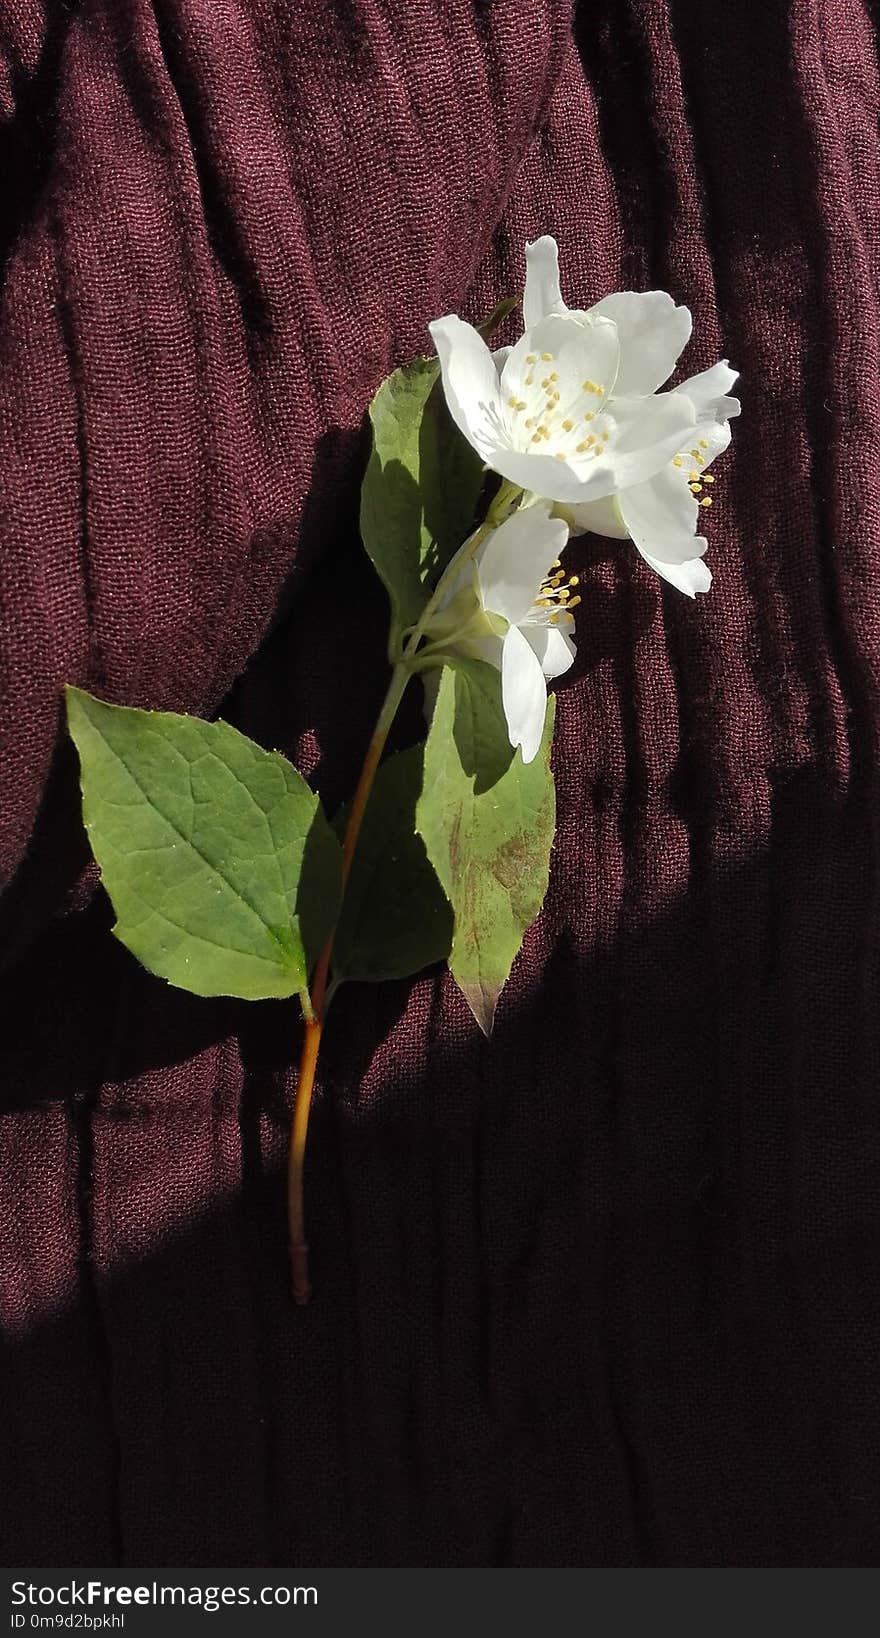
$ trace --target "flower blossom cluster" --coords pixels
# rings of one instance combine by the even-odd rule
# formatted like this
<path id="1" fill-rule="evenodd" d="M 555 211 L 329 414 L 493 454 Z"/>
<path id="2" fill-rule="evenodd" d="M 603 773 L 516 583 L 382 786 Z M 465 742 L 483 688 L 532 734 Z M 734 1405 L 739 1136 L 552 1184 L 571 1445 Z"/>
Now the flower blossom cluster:
<path id="1" fill-rule="evenodd" d="M 647 565 L 691 598 L 712 584 L 704 556 L 709 542 L 696 530 L 702 511 L 712 505 L 710 464 L 730 443 L 730 421 L 741 409 L 729 392 L 738 377 L 725 360 L 670 390 L 661 392 L 692 332 L 691 313 L 662 291 L 612 293 L 586 311 L 567 309 L 561 294 L 556 241 L 546 235 L 527 247 L 522 336 L 515 346 L 491 352 L 477 330 L 452 314 L 430 325 L 440 363 L 445 397 L 454 422 L 488 467 L 505 479 L 519 500 L 518 509 L 480 542 L 448 589 L 426 634 L 438 648 L 479 657 L 498 667 L 511 742 L 529 762 L 538 753 L 546 710 L 546 682 L 567 670 L 575 656 L 573 611 L 580 599 L 559 560 L 570 535 L 591 532 L 632 541 Z"/>

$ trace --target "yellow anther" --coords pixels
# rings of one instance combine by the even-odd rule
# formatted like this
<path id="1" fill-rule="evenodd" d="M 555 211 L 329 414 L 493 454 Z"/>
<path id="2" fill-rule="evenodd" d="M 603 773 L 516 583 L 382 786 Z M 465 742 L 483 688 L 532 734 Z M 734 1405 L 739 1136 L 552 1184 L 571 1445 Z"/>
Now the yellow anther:
<path id="1" fill-rule="evenodd" d="M 703 458 L 698 448 L 690 450 L 691 457 L 699 464 L 703 464 Z"/>
<path id="2" fill-rule="evenodd" d="M 681 456 L 674 456 L 672 462 L 673 466 L 680 469 L 683 465 L 683 460 Z"/>
<path id="3" fill-rule="evenodd" d="M 553 372 L 549 378 L 551 382 L 556 382 L 559 380 L 559 376 L 558 372 Z"/>
<path id="4" fill-rule="evenodd" d="M 604 452 L 603 446 L 599 445 L 593 451 L 594 456 L 601 456 Z"/>
<path id="5" fill-rule="evenodd" d="M 708 496 L 704 496 L 699 503 L 703 507 L 710 507 L 712 504 L 712 497 Z"/>
<path id="6" fill-rule="evenodd" d="M 599 396 L 603 396 L 605 393 L 605 386 L 600 384 L 595 387 L 595 391 Z"/>
<path id="7" fill-rule="evenodd" d="M 715 480 L 715 476 L 710 473 L 704 473 L 702 479 L 702 481 L 707 484 L 714 484 Z"/>
<path id="8" fill-rule="evenodd" d="M 556 559 L 549 567 L 554 570 L 560 568 L 561 564 L 559 559 Z"/>
<path id="9" fill-rule="evenodd" d="M 537 356 L 535 353 L 531 353 L 526 356 L 526 363 L 529 365 L 534 364 L 537 360 Z"/>
<path id="10" fill-rule="evenodd" d="M 542 352 L 540 356 L 543 361 L 552 361 L 553 357 L 552 352 Z"/>
<path id="11" fill-rule="evenodd" d="M 701 474 L 697 469 L 694 469 L 689 472 L 689 482 L 692 483 L 700 480 Z"/>
<path id="12" fill-rule="evenodd" d="M 525 378 L 524 385 L 528 387 L 532 386 L 534 379 L 532 375 L 530 375 Z"/>
<path id="13" fill-rule="evenodd" d="M 565 431 L 569 432 L 573 430 L 574 424 L 570 419 L 566 419 L 562 422 L 562 426 Z"/>
<path id="14" fill-rule="evenodd" d="M 579 576 L 575 575 L 569 576 L 569 586 L 575 587 L 580 584 Z"/>
<path id="15" fill-rule="evenodd" d="M 534 427 L 534 418 L 527 418 L 524 423 L 525 427 L 530 428 Z"/>
<path id="16" fill-rule="evenodd" d="M 554 458 L 558 461 L 564 461 L 566 457 L 563 452 L 559 451 L 554 453 Z"/>
<path id="17" fill-rule="evenodd" d="M 702 490 L 702 485 L 698 482 L 689 482 L 689 488 L 692 493 L 696 495 L 700 494 Z"/>
<path id="18" fill-rule="evenodd" d="M 567 612 L 580 605 L 582 600 L 579 595 L 570 599 L 567 605 L 566 612 Z"/>
<path id="19" fill-rule="evenodd" d="M 551 381 L 549 377 L 547 377 L 542 380 L 540 384 L 542 389 L 546 390 L 551 387 Z"/>
<path id="20" fill-rule="evenodd" d="M 699 445 L 702 450 L 706 450 L 709 448 L 709 444 L 707 440 L 703 439 L 699 441 Z"/>
<path id="21" fill-rule="evenodd" d="M 550 616 L 548 624 L 555 626 L 559 624 L 559 613 L 555 613 Z"/>
<path id="22" fill-rule="evenodd" d="M 584 418 L 585 421 L 588 422 L 592 421 L 595 417 L 595 412 L 591 411 L 585 413 Z"/>
<path id="23" fill-rule="evenodd" d="M 513 396 L 508 397 L 508 406 L 514 409 L 518 409 L 518 400 Z"/>

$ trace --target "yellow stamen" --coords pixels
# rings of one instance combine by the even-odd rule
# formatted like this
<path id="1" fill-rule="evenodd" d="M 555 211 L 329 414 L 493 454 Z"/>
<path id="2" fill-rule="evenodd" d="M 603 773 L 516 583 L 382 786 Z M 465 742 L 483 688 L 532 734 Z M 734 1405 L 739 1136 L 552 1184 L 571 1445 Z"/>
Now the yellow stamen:
<path id="1" fill-rule="evenodd" d="M 709 448 L 709 444 L 707 440 L 703 439 L 704 440 L 700 440 L 700 447 L 702 450 L 706 450 Z"/>
<path id="2" fill-rule="evenodd" d="M 704 496 L 699 503 L 703 507 L 710 507 L 712 504 L 712 497 L 708 496 Z"/>
<path id="3" fill-rule="evenodd" d="M 715 480 L 715 476 L 710 473 L 704 473 L 703 476 L 703 482 L 707 484 L 714 484 Z"/>
<path id="4" fill-rule="evenodd" d="M 562 426 L 565 431 L 569 432 L 573 430 L 574 424 L 570 419 L 567 419 L 562 422 Z"/>
<path id="5" fill-rule="evenodd" d="M 681 468 L 683 465 L 683 460 L 681 456 L 674 456 L 672 463 L 676 468 Z"/>
<path id="6" fill-rule="evenodd" d="M 552 352 L 542 352 L 540 356 L 542 360 L 547 361 L 552 361 L 553 357 Z"/>

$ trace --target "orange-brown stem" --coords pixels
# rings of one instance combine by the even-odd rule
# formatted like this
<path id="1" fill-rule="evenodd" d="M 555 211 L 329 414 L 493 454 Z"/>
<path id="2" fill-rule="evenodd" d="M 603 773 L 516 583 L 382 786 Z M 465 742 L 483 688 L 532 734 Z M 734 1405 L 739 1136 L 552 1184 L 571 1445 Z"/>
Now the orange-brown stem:
<path id="1" fill-rule="evenodd" d="M 288 1172 L 289 1253 L 293 1299 L 298 1306 L 306 1305 L 311 1295 L 308 1250 L 305 1234 L 303 1192 L 304 1159 L 317 1060 L 323 1031 L 326 997 L 334 935 L 332 931 L 318 957 L 312 980 L 310 1000 L 313 1017 L 306 1019 L 291 1131 Z M 363 764 L 349 813 L 342 845 L 341 886 L 344 892 L 368 800 L 390 729 L 410 674 L 402 663 L 395 668 L 387 695 Z"/>
<path id="2" fill-rule="evenodd" d="M 446 588 L 467 558 L 472 556 L 489 531 L 500 524 L 522 497 L 522 490 L 505 479 L 494 498 L 484 523 L 472 534 L 446 568 L 410 636 L 394 671 L 364 762 L 352 802 L 342 845 L 341 884 L 344 892 L 366 807 L 387 738 L 409 678 L 418 668 L 418 651 L 423 633 Z M 325 1017 L 327 988 L 334 939 L 332 931 L 316 963 L 311 985 L 310 1006 L 304 1004 L 305 1028 L 290 1141 L 288 1182 L 289 1251 L 293 1299 L 299 1306 L 308 1303 L 311 1293 L 303 1204 L 303 1171 L 308 1125 L 316 1068 Z"/>

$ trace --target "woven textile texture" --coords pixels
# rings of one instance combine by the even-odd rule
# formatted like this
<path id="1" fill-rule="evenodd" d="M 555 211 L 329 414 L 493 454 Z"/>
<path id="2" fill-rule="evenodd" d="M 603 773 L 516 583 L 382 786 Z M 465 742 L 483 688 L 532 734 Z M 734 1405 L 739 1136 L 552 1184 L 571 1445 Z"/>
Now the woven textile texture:
<path id="1" fill-rule="evenodd" d="M 28 1565 L 880 1565 L 880 1152 L 877 769 L 880 722 L 880 380 L 877 325 L 880 211 L 876 18 L 869 0 L 592 0 L 574 15 L 556 0 L 0 0 L 0 854 L 3 975 L 0 1038 L 1 1561 Z M 67 680 L 129 704 L 216 714 L 291 756 L 334 805 L 349 794 L 384 685 L 385 604 L 356 540 L 363 409 L 384 373 L 427 345 L 426 322 L 450 309 L 475 318 L 522 284 L 524 242 L 546 230 L 560 241 L 565 293 L 580 306 L 617 288 L 666 288 L 695 312 L 686 374 L 727 355 L 740 370 L 744 411 L 714 486 L 710 595 L 693 605 L 662 586 L 625 543 L 586 538 L 571 553 L 583 581 L 576 666 L 559 687 L 555 757 L 560 817 L 550 890 L 485 1044 L 446 978 L 343 991 L 331 1017 L 311 1135 L 306 1191 L 317 1298 L 294 1313 L 286 1291 L 283 1166 L 299 1036 L 293 1007 L 198 1001 L 148 978 L 116 942 L 81 830 L 74 758 L 60 731 L 59 689 Z M 403 743 L 420 713 L 414 696 L 398 728 Z"/>

